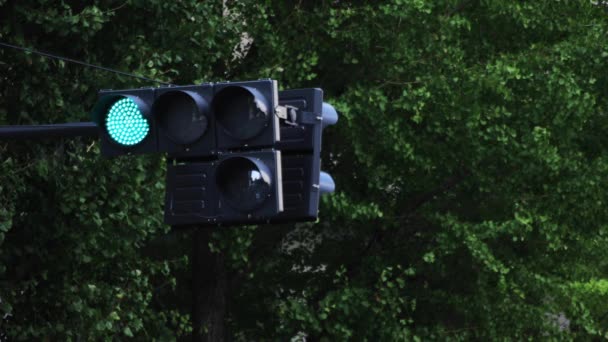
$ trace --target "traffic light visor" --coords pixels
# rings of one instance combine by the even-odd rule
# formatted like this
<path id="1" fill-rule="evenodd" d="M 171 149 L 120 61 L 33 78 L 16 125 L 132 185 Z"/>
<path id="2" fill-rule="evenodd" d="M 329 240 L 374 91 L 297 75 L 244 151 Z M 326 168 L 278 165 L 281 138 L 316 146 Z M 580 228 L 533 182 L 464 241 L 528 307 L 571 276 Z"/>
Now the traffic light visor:
<path id="1" fill-rule="evenodd" d="M 135 96 L 125 95 L 117 95 L 104 98 L 98 102 L 93 112 L 93 117 L 98 126 L 103 127 L 110 138 L 116 144 L 127 147 L 136 145 L 143 141 L 150 133 L 150 124 L 144 114 L 147 108 L 144 103 Z"/>
<path id="2" fill-rule="evenodd" d="M 269 168 L 261 161 L 255 158 L 241 157 L 235 157 L 226 159 L 220 163 L 216 171 L 216 180 L 217 186 L 221 195 L 231 207 L 240 211 L 249 211 L 257 208 L 263 204 L 270 195 L 272 187 L 271 176 Z"/>
<path id="3" fill-rule="evenodd" d="M 258 136 L 269 124 L 271 114 L 267 99 L 257 90 L 253 88 L 241 86 L 229 86 L 222 89 L 216 94 L 212 103 L 212 108 L 219 124 L 224 130 L 229 135 L 233 138 L 241 140 L 247 140 Z"/>

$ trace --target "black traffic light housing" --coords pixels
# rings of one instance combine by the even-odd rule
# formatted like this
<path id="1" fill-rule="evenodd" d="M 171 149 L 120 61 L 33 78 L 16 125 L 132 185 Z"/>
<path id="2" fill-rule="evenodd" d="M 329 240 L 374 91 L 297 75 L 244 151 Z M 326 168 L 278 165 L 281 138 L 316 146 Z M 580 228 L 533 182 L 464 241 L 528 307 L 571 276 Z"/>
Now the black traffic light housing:
<path id="1" fill-rule="evenodd" d="M 322 89 L 303 89 L 278 92 L 277 82 L 272 80 L 245 81 L 185 86 L 101 91 L 92 115 L 101 130 L 101 149 L 104 156 L 145 153 L 167 153 L 167 177 L 165 203 L 165 223 L 173 225 L 222 225 L 313 220 L 317 219 L 320 194 L 333 191 L 334 186 L 332 178 L 320 170 L 321 141 L 323 128 L 338 121 L 334 108 L 324 102 Z"/>
<path id="2" fill-rule="evenodd" d="M 270 80 L 220 83 L 212 85 L 212 91 L 207 91 L 209 107 L 210 141 L 200 140 L 200 148 L 179 153 L 170 152 L 167 179 L 165 206 L 165 222 L 172 225 L 189 224 L 226 224 L 266 222 L 283 210 L 281 170 L 281 154 L 274 146 L 280 139 L 279 120 L 275 113 L 278 103 L 277 82 Z M 196 177 L 197 170 L 204 170 L 206 177 Z"/>
<path id="3" fill-rule="evenodd" d="M 282 201 L 281 160 L 279 151 L 270 150 L 218 154 L 219 158 L 204 162 L 169 162 L 167 170 L 167 180 L 165 204 L 165 222 L 172 225 L 198 224 L 203 225 L 264 223 L 282 211 Z"/>

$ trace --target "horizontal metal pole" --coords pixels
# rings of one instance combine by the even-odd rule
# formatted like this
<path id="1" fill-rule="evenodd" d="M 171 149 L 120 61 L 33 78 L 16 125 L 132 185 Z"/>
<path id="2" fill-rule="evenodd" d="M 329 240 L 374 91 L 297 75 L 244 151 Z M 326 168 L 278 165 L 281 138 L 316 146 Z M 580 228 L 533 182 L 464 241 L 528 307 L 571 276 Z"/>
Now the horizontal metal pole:
<path id="1" fill-rule="evenodd" d="M 70 123 L 39 125 L 26 125 L 4 126 L 0 126 L 0 140 L 20 140 L 35 139 L 58 138 L 67 138 L 80 136 L 85 137 L 92 137 L 96 138 L 99 134 L 99 130 L 96 124 L 92 122 L 79 122 L 77 123 Z"/>

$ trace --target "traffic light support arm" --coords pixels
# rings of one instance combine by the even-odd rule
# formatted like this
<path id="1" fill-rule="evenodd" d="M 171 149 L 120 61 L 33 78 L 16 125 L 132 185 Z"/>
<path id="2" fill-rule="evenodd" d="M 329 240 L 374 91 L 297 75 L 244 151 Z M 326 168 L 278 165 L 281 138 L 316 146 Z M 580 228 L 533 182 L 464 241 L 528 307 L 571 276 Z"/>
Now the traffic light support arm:
<path id="1" fill-rule="evenodd" d="M 25 140 L 32 139 L 55 138 L 60 138 L 81 136 L 86 137 L 98 137 L 99 130 L 96 124 L 92 122 L 80 122 L 76 123 L 49 124 L 45 125 L 26 125 L 0 126 L 0 140 Z"/>

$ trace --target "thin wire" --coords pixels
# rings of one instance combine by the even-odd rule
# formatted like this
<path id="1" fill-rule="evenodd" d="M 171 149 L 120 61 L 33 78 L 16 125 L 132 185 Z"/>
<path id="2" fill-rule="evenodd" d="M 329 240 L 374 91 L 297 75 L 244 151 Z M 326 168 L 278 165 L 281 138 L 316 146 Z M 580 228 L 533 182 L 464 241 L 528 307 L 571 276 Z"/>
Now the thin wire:
<path id="1" fill-rule="evenodd" d="M 94 68 L 113 73 L 131 77 L 153 82 L 162 84 L 167 85 L 173 85 L 173 84 L 133 74 L 112 69 L 96 65 L 91 64 L 77 60 L 69 58 L 59 56 L 35 50 L 0 42 L 0 46 L 2 46 L 36 54 L 46 57 L 65 61 L 89 67 Z"/>

